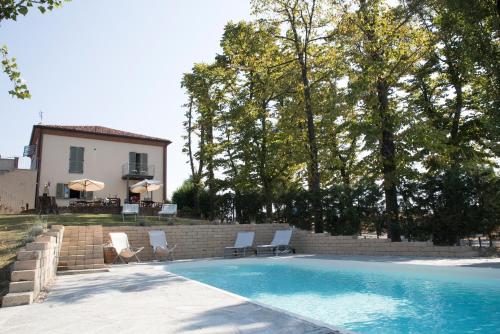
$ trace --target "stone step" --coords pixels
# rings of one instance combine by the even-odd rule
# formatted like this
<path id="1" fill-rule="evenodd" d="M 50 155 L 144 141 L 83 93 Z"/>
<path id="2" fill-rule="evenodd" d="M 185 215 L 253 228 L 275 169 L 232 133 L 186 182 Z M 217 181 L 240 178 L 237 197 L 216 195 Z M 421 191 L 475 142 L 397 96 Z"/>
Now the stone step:
<path id="1" fill-rule="evenodd" d="M 35 282 L 33 281 L 23 281 L 19 282 L 10 282 L 9 285 L 9 293 L 14 293 L 27 292 L 34 291 L 35 289 Z"/>
<path id="2" fill-rule="evenodd" d="M 104 272 L 109 272 L 109 269 L 106 267 L 102 267 L 104 268 L 87 269 L 79 270 L 74 270 L 58 271 L 57 275 L 60 276 L 68 275 L 85 274 L 90 274 Z"/>
<path id="3" fill-rule="evenodd" d="M 78 227 L 66 227 L 58 264 L 58 271 L 94 269 L 94 266 L 104 265 L 103 242 L 102 226 L 80 226 Z"/>
<path id="4" fill-rule="evenodd" d="M 106 268 L 108 267 L 104 264 L 102 263 L 92 263 L 90 264 L 73 265 L 59 266 L 58 269 L 58 273 L 59 271 L 78 270 L 97 269 L 101 269 Z"/>
<path id="5" fill-rule="evenodd" d="M 8 307 L 22 305 L 27 305 L 32 303 L 33 301 L 33 292 L 20 292 L 18 293 L 9 293 L 3 297 L 2 302 L 2 307 Z"/>
<path id="6" fill-rule="evenodd" d="M 60 257 L 59 259 L 59 263 L 71 262 L 78 261 L 94 260 L 98 260 L 103 259 L 103 256 L 101 255 L 91 255 L 87 256 L 71 257 Z"/>
<path id="7" fill-rule="evenodd" d="M 12 271 L 11 276 L 11 280 L 12 282 L 29 281 L 34 281 L 38 274 L 38 270 L 36 269 L 34 270 L 24 270 Z"/>

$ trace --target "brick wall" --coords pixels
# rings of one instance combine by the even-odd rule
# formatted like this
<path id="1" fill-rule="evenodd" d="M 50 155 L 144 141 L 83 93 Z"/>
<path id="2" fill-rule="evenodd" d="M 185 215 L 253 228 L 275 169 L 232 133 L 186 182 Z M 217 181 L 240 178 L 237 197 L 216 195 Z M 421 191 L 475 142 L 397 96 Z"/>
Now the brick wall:
<path id="1" fill-rule="evenodd" d="M 59 225 L 53 225 L 50 230 L 37 237 L 34 242 L 29 243 L 19 250 L 17 254 L 17 259 L 13 266 L 13 270 L 11 274 L 11 282 L 9 286 L 9 293 L 2 299 L 2 307 L 30 304 L 35 300 L 43 289 L 49 285 L 56 275 L 58 259 L 61 247 L 64 231 L 64 227 Z"/>
<path id="2" fill-rule="evenodd" d="M 289 225 L 279 224 L 261 224 L 256 225 L 244 224 L 240 225 L 217 225 L 165 226 L 143 227 L 138 226 L 132 227 L 127 226 L 107 227 L 103 227 L 103 235 L 105 243 L 109 243 L 109 232 L 123 232 L 127 233 L 131 247 L 144 247 L 143 251 L 138 254 L 139 258 L 144 261 L 152 260 L 154 257 L 149 242 L 148 230 L 165 230 L 168 244 L 171 245 L 177 244 L 174 254 L 174 259 L 186 259 L 199 258 L 218 257 L 223 256 L 224 247 L 229 246 L 233 246 L 236 238 L 237 232 L 242 231 L 255 231 L 255 245 L 262 244 L 269 244 L 274 236 L 274 232 L 279 229 L 286 229 Z"/>
<path id="3" fill-rule="evenodd" d="M 413 256 L 436 257 L 467 257 L 478 256 L 478 252 L 471 247 L 461 246 L 435 246 L 430 242 L 392 242 L 387 239 L 360 239 L 356 236 L 333 236 L 326 234 L 316 234 L 301 230 L 296 229 L 292 241 L 292 243 L 299 253 L 318 254 L 349 255 L 391 256 Z"/>
<path id="4" fill-rule="evenodd" d="M 169 245 L 178 244 L 174 254 L 175 259 L 207 258 L 223 256 L 224 246 L 233 246 L 238 231 L 255 231 L 256 235 L 254 245 L 270 243 L 276 230 L 290 228 L 284 224 L 244 224 L 240 225 L 207 225 L 177 226 L 131 227 L 127 226 L 103 227 L 103 238 L 105 243 L 109 243 L 109 232 L 124 232 L 128 235 L 130 244 L 134 247 L 145 247 L 139 255 L 140 259 L 146 261 L 154 259 L 149 243 L 148 230 L 160 229 L 165 231 Z M 430 242 L 405 242 L 393 243 L 386 239 L 359 239 L 355 236 L 331 236 L 327 234 L 316 234 L 295 228 L 291 243 L 299 254 L 365 255 L 378 256 L 417 256 L 440 257 L 465 257 L 478 256 L 478 252 L 471 247 L 459 246 L 435 246 Z"/>

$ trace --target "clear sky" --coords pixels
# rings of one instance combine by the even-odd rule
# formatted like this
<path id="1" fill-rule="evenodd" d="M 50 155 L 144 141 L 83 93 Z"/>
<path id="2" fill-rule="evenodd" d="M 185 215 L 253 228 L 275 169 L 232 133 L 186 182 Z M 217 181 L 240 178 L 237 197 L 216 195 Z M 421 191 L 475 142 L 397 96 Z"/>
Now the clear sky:
<path id="1" fill-rule="evenodd" d="M 5 74 L 0 73 L 0 156 L 22 156 L 23 147 L 28 144 L 32 126 L 39 122 L 39 110 L 43 111 L 43 124 L 80 125 L 98 125 L 170 139 L 173 143 L 168 148 L 168 197 L 190 175 L 186 156 L 182 153 L 183 117 L 184 112 L 182 105 L 187 101 L 180 85 L 182 74 L 190 70 L 194 62 L 210 62 L 220 49 L 219 44 L 224 25 L 229 22 L 250 19 L 250 0 L 151 0 L 147 1 L 127 0 L 73 0 L 60 9 L 42 15 L 33 9 L 26 17 L 19 17 L 17 22 L 4 22 L 0 28 L 0 45 L 7 44 L 11 55 L 16 56 L 23 78 L 27 81 L 32 96 L 32 100 L 15 100 L 7 93 L 12 87 Z M 23 159 L 22 166 L 27 167 L 30 159 Z"/>

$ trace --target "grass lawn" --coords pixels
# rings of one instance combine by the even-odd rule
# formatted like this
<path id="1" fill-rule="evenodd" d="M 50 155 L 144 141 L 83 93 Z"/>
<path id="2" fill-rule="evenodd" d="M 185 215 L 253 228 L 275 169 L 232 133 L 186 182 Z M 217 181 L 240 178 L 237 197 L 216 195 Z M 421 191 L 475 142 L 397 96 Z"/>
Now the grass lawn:
<path id="1" fill-rule="evenodd" d="M 157 216 L 139 216 L 136 223 L 132 217 L 127 217 L 124 224 L 121 215 L 103 214 L 62 214 L 58 215 L 51 215 L 40 217 L 36 215 L 0 215 L 0 296 L 8 283 L 3 277 L 1 273 L 8 265 L 14 261 L 17 249 L 23 246 L 30 229 L 34 225 L 40 223 L 50 225 L 54 224 L 65 225 L 101 225 L 105 226 L 122 225 L 137 225 L 141 220 L 148 225 L 166 225 L 165 220 L 159 221 Z M 208 221 L 177 218 L 173 218 L 175 224 L 201 224 L 208 223 Z"/>

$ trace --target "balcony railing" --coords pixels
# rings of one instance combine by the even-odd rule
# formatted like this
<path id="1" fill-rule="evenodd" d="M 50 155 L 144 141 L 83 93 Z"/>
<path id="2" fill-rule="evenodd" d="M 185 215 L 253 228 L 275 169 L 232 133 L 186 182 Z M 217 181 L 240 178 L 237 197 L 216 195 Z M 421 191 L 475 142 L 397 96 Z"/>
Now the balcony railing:
<path id="1" fill-rule="evenodd" d="M 138 164 L 134 164 L 126 163 L 122 165 L 122 178 L 125 179 L 129 178 L 130 179 L 153 179 L 155 172 L 155 165 Z"/>

